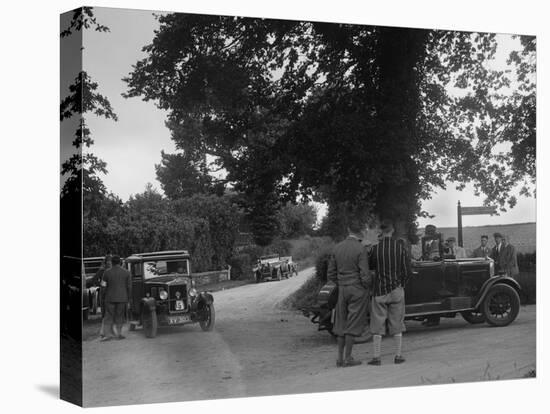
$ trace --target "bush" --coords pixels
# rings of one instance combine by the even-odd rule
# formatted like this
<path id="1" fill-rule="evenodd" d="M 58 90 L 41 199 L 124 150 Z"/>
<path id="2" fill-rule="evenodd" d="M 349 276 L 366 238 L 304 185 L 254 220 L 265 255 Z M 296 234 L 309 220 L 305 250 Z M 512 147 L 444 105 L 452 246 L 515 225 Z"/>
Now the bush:
<path id="1" fill-rule="evenodd" d="M 536 253 L 518 253 L 517 256 L 518 268 L 519 266 L 520 271 L 529 271 L 533 270 L 533 272 L 536 268 Z"/>
<path id="2" fill-rule="evenodd" d="M 261 247 L 257 245 L 249 245 L 239 250 L 239 254 L 245 254 L 249 255 L 251 262 L 251 263 L 255 263 L 263 254 L 264 249 Z"/>
<path id="3" fill-rule="evenodd" d="M 292 245 L 289 241 L 280 239 L 276 239 L 271 245 L 266 246 L 264 250 L 266 255 L 269 254 L 277 254 L 281 256 L 287 256 L 291 254 Z"/>
<path id="4" fill-rule="evenodd" d="M 231 267 L 231 280 L 246 280 L 252 278 L 252 263 L 254 263 L 249 254 L 245 253 L 241 253 L 237 255 L 230 258 L 228 262 Z"/>
<path id="5" fill-rule="evenodd" d="M 281 307 L 288 309 L 298 310 L 312 306 L 316 303 L 317 296 L 324 283 L 316 277 L 310 277 L 301 287 L 289 296 L 282 301 Z"/>

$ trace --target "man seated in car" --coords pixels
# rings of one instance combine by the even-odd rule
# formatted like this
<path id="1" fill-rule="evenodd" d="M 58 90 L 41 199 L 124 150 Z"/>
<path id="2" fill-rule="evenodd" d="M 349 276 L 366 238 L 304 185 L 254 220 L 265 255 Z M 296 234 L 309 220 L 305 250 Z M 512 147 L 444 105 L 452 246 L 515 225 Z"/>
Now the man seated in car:
<path id="1" fill-rule="evenodd" d="M 460 259 L 465 258 L 467 257 L 465 249 L 463 247 L 456 245 L 456 239 L 453 235 L 446 240 L 446 241 L 448 248 L 447 252 L 446 253 L 452 258 Z"/>
<path id="2" fill-rule="evenodd" d="M 441 234 L 436 232 L 436 227 L 433 225 L 427 225 L 425 228 L 425 233 L 422 239 L 422 260 L 430 261 L 439 260 L 441 255 Z"/>

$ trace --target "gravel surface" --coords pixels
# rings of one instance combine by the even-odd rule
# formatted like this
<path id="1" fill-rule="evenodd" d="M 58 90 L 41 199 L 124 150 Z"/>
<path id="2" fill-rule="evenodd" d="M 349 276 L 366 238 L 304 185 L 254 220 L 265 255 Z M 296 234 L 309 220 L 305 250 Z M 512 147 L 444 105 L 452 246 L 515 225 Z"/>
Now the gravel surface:
<path id="1" fill-rule="evenodd" d="M 167 328 L 160 328 L 157 338 L 147 340 L 141 331 L 127 332 L 125 340 L 101 343 L 95 338 L 83 343 L 84 406 L 98 406 L 315 392 L 515 378 L 520 378 L 535 368 L 536 321 L 535 306 L 523 306 L 516 322 L 507 327 L 495 329 L 486 325 L 470 325 L 461 318 L 443 319 L 439 327 L 425 327 L 417 322 L 407 322 L 408 331 L 403 337 L 403 352 L 408 361 L 401 365 L 393 365 L 391 338 L 383 341 L 383 365 L 379 367 L 364 365 L 348 368 L 335 368 L 336 349 L 335 342 L 326 332 L 317 332 L 315 326 L 300 313 L 283 309 L 278 304 L 298 288 L 314 273 L 311 268 L 288 280 L 245 285 L 215 293 L 216 327 L 213 332 L 202 332 L 198 325 Z M 354 355 L 365 363 L 372 357 L 371 342 L 355 346 Z"/>

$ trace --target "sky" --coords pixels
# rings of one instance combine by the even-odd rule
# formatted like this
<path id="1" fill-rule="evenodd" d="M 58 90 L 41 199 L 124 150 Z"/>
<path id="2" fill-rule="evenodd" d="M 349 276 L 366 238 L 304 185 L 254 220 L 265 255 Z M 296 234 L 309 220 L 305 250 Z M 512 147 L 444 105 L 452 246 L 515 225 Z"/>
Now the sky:
<path id="1" fill-rule="evenodd" d="M 158 24 L 151 11 L 123 9 L 94 8 L 98 22 L 110 28 L 110 32 L 104 33 L 88 30 L 84 32 L 83 68 L 99 85 L 99 92 L 108 97 L 114 110 L 118 116 L 118 122 L 95 117 L 87 117 L 87 122 L 95 142 L 91 151 L 107 163 L 108 174 L 101 177 L 108 189 L 126 201 L 129 196 L 143 191 L 148 182 L 160 191 L 160 183 L 156 180 L 155 165 L 160 162 L 161 150 L 170 153 L 175 151 L 175 146 L 165 125 L 166 113 L 155 106 L 154 102 L 144 102 L 140 97 L 127 99 L 121 96 L 128 89 L 122 79 L 132 71 L 132 65 L 145 55 L 141 48 L 151 42 Z M 456 205 L 459 200 L 464 207 L 482 205 L 484 197 L 476 197 L 470 184 L 462 191 L 456 191 L 454 183 L 448 183 L 447 189 L 437 191 L 432 198 L 422 203 L 422 209 L 436 216 L 432 219 L 419 219 L 420 227 L 432 223 L 439 227 L 457 226 Z M 463 225 L 468 226 L 532 222 L 536 220 L 536 199 L 519 197 L 516 207 L 498 216 L 464 216 Z M 499 52 L 503 57 L 514 44 L 507 35 L 499 36 L 502 46 Z M 72 137 L 74 125 L 66 121 L 61 126 L 62 132 Z M 320 216 L 326 213 L 326 206 L 319 205 Z M 62 81 L 61 88 L 73 77 L 67 76 Z"/>

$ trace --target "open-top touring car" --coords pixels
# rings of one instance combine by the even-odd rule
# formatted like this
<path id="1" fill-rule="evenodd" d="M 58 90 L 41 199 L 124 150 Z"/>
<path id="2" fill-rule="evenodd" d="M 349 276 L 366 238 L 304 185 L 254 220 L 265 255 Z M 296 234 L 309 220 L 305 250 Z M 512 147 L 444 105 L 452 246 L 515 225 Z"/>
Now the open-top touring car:
<path id="1" fill-rule="evenodd" d="M 293 274 L 298 275 L 297 264 L 292 261 L 292 256 L 287 256 L 283 257 L 276 254 L 263 256 L 261 256 L 253 270 L 254 276 L 254 280 L 258 283 L 265 280 L 280 280 L 291 277 Z"/>
<path id="2" fill-rule="evenodd" d="M 213 331 L 215 320 L 214 299 L 210 293 L 198 291 L 191 270 L 190 256 L 188 252 L 183 250 L 133 254 L 124 260 L 132 278 L 131 316 L 130 329 L 134 329 L 138 326 L 143 327 L 146 337 L 156 337 L 158 325 L 171 326 L 199 323 L 203 331 Z"/>
<path id="3" fill-rule="evenodd" d="M 422 257 L 419 261 L 413 260 L 411 264 L 412 275 L 405 287 L 406 314 L 404 319 L 421 321 L 431 317 L 455 317 L 458 313 L 469 323 L 476 324 L 485 322 L 494 326 L 506 326 L 515 320 L 519 313 L 521 288 L 518 282 L 504 273 L 495 274 L 494 260 L 487 258 L 479 258 L 457 259 L 445 252 L 445 247 L 440 237 L 435 238 L 422 238 Z M 318 329 L 332 333 L 334 313 L 337 297 L 337 286 L 333 283 L 326 283 L 318 293 L 316 305 L 302 309 L 303 313 L 318 325 Z"/>

